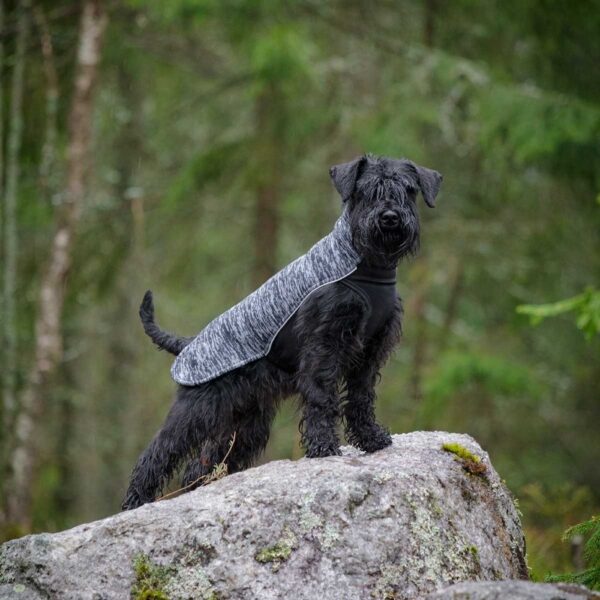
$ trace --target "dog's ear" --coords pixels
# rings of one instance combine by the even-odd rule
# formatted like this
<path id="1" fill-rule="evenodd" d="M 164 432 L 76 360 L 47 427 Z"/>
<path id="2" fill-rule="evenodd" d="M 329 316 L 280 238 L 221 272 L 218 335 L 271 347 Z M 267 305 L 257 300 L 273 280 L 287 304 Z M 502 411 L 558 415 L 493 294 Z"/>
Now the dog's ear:
<path id="1" fill-rule="evenodd" d="M 440 173 L 434 170 L 417 165 L 413 163 L 417 173 L 418 180 L 418 184 L 422 193 L 425 203 L 431 208 L 435 207 L 435 201 L 442 183 L 443 177 Z"/>
<path id="2" fill-rule="evenodd" d="M 333 166 L 329 169 L 329 173 L 335 187 L 344 202 L 348 201 L 353 194 L 359 174 L 360 169 L 365 160 L 364 155 L 349 162 Z"/>

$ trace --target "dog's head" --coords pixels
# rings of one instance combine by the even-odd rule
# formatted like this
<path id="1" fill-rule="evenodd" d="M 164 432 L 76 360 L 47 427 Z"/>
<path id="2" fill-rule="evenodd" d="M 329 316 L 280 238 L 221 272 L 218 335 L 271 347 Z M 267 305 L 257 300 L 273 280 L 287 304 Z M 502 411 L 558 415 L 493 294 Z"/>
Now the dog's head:
<path id="1" fill-rule="evenodd" d="M 418 165 L 406 159 L 395 159 L 366 155 L 349 162 L 332 167 L 329 174 L 348 209 L 354 245 L 358 252 L 369 262 L 391 264 L 408 255 L 414 255 L 419 249 L 419 220 L 416 205 L 417 195 L 420 191 L 427 205 L 433 208 L 442 180 L 442 175 L 436 171 Z"/>

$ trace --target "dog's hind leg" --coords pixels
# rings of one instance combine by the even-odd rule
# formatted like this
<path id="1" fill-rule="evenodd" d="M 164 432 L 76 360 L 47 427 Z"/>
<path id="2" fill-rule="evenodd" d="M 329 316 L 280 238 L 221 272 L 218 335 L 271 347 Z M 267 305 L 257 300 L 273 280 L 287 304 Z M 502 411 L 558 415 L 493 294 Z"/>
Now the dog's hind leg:
<path id="1" fill-rule="evenodd" d="M 227 468 L 227 473 L 232 473 L 244 470 L 251 466 L 264 450 L 268 442 L 271 428 L 275 415 L 277 404 L 277 398 L 272 389 L 265 390 L 259 399 L 254 393 L 246 412 L 240 413 L 234 419 L 232 430 L 218 441 L 211 439 L 206 441 L 201 450 L 200 455 L 189 460 L 181 481 L 182 488 L 189 486 L 191 490 L 205 483 L 210 483 L 210 474 L 219 463 L 224 462 Z M 272 380 L 273 386 L 277 388 L 276 382 Z"/>
<path id="2" fill-rule="evenodd" d="M 189 491 L 201 485 L 207 481 L 207 477 L 212 472 L 214 468 L 222 459 L 226 450 L 223 450 L 225 444 L 219 443 L 211 439 L 204 442 L 200 451 L 197 456 L 192 457 L 188 462 L 181 478 L 181 487 Z"/>
<path id="3" fill-rule="evenodd" d="M 207 420 L 204 415 L 208 408 L 212 407 L 211 398 L 198 397 L 198 388 L 186 388 L 182 387 L 162 427 L 142 454 L 133 470 L 129 486 L 122 505 L 123 510 L 131 509 L 153 501 L 183 460 L 196 448 L 200 447 L 207 436 L 207 430 L 203 425 Z"/>
<path id="4" fill-rule="evenodd" d="M 262 453 L 266 447 L 269 439 L 271 428 L 275 414 L 276 403 L 271 403 L 270 405 L 261 407 L 248 416 L 238 424 L 236 431 L 236 436 L 227 462 L 228 470 L 231 473 L 246 469 L 251 466 L 254 462 Z"/>

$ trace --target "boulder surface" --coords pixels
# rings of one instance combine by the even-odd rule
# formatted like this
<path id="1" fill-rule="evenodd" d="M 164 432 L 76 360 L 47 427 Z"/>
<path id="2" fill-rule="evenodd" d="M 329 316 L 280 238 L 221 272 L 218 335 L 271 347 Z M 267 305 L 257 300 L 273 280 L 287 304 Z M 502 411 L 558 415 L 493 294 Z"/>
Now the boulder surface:
<path id="1" fill-rule="evenodd" d="M 469 582 L 456 584 L 427 596 L 427 600 L 600 600 L 600 594 L 578 585 L 562 583 L 555 584 L 539 583 L 524 581 L 504 581 L 498 582 L 491 581 L 487 582 Z"/>
<path id="2" fill-rule="evenodd" d="M 440 432 L 419 432 L 393 436 L 393 446 L 368 456 L 348 446 L 341 457 L 277 461 L 223 478 L 198 490 L 58 533 L 31 535 L 0 546 L 0 598 L 61 598 L 70 599 L 179 598 L 229 599 L 322 598 L 330 600 L 419 598 L 458 581 L 527 578 L 523 533 L 513 499 L 480 446 L 470 436 Z"/>

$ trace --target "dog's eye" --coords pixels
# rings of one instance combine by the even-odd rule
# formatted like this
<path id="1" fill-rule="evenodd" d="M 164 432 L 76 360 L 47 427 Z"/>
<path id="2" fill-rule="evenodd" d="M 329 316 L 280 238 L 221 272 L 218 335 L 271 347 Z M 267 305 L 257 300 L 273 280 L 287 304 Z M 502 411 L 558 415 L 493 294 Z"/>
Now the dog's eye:
<path id="1" fill-rule="evenodd" d="M 416 187 L 415 187 L 411 185 L 407 185 L 406 188 L 406 190 L 409 195 L 413 195 L 417 193 Z"/>

